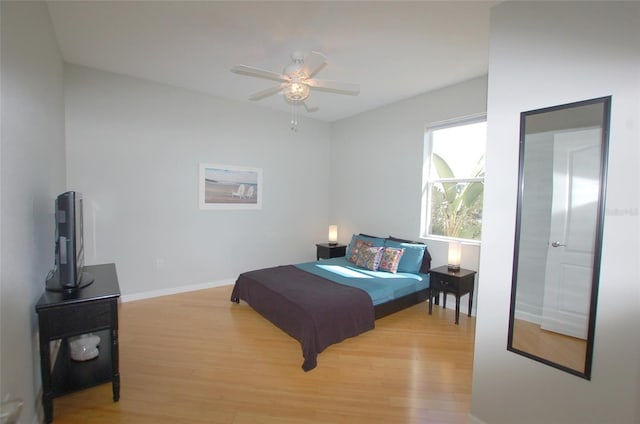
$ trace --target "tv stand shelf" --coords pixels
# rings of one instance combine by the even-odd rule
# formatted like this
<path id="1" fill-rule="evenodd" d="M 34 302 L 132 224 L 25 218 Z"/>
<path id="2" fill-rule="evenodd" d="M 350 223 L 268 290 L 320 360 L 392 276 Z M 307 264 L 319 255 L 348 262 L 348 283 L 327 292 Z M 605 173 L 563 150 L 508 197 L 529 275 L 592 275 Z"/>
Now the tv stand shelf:
<path id="1" fill-rule="evenodd" d="M 91 333 L 100 337 L 99 352 L 98 357 L 90 360 L 79 362 L 70 358 L 68 339 L 61 340 L 60 348 L 56 357 L 51 378 L 53 392 L 55 397 L 113 381 L 112 380 L 111 368 L 110 335 L 108 330 Z"/>
<path id="2" fill-rule="evenodd" d="M 118 333 L 118 301 L 120 294 L 115 264 L 92 265 L 83 268 L 96 279 L 92 284 L 72 292 L 63 292 L 45 291 L 35 307 L 38 316 L 43 405 L 46 424 L 53 421 L 53 399 L 64 394 L 109 382 L 112 384 L 114 402 L 119 400 L 120 388 Z M 92 333 L 100 337 L 98 357 L 87 361 L 79 362 L 71 359 L 68 338 L 87 333 Z M 57 352 L 52 359 L 51 342 L 59 341 Z"/>

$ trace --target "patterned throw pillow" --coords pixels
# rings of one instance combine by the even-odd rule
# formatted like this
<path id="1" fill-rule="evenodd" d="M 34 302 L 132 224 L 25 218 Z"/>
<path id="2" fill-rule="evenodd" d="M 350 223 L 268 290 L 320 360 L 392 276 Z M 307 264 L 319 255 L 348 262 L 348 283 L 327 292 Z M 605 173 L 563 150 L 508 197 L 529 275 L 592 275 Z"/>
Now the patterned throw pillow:
<path id="1" fill-rule="evenodd" d="M 378 270 L 379 265 L 382 254 L 384 247 L 366 247 L 359 249 L 355 264 L 359 267 L 368 269 L 374 271 Z"/>
<path id="2" fill-rule="evenodd" d="M 360 251 L 368 247 L 372 246 L 372 242 L 368 242 L 358 239 L 352 241 L 350 248 L 350 253 L 346 260 L 355 264 Z"/>
<path id="3" fill-rule="evenodd" d="M 422 244 L 401 242 L 389 239 L 385 241 L 385 247 L 402 248 L 406 249 L 398 267 L 398 272 L 418 273 L 420 270 L 423 258 L 425 254 L 426 245 Z"/>
<path id="4" fill-rule="evenodd" d="M 361 233 L 359 234 L 353 234 L 351 240 L 346 249 L 346 256 L 348 259 L 351 255 L 352 248 L 357 240 L 361 240 L 364 242 L 369 243 L 369 246 L 373 246 L 377 247 L 380 246 L 384 246 L 386 239 L 378 237 L 370 236 Z"/>
<path id="5" fill-rule="evenodd" d="M 405 249 L 403 248 L 399 248 L 385 247 L 383 250 L 378 270 L 387 272 L 396 273 L 402 257 L 404 253 Z"/>

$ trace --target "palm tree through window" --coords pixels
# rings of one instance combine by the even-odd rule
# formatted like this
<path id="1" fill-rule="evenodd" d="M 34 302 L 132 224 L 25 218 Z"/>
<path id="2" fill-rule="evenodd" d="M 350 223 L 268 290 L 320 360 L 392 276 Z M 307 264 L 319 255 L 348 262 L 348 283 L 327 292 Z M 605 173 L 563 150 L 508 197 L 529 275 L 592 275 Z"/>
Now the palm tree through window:
<path id="1" fill-rule="evenodd" d="M 423 237 L 437 237 L 480 242 L 481 236 L 486 138 L 486 118 L 482 116 L 437 125 L 426 128 L 425 139 L 422 202 L 422 227 L 421 232 Z"/>

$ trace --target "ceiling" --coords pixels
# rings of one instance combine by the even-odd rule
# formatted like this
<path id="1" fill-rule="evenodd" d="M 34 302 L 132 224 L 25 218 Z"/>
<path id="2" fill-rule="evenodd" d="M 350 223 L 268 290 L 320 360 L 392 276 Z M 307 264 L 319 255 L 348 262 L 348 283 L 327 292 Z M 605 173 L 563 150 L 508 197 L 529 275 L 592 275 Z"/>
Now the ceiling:
<path id="1" fill-rule="evenodd" d="M 47 2 L 63 59 L 67 62 L 133 76 L 210 94 L 227 99 L 250 103 L 249 95 L 275 85 L 274 81 L 235 74 L 229 70 L 237 63 L 279 72 L 291 62 L 292 51 L 320 51 L 328 58 L 328 64 L 315 77 L 360 84 L 360 95 L 354 96 L 313 91 L 307 103 L 320 109 L 307 115 L 318 120 L 333 121 L 488 73 L 489 10 L 497 1 L 337 2 L 201 1 L 54 1 Z M 288 111 L 289 107 L 280 94 L 254 102 L 266 107 Z"/>

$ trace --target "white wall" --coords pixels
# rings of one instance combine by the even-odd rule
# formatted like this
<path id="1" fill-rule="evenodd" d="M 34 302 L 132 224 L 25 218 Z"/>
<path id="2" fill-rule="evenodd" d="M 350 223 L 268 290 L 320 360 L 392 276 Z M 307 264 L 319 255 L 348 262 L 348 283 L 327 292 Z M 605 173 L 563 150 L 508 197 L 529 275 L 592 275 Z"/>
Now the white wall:
<path id="1" fill-rule="evenodd" d="M 85 201 L 85 255 L 87 264 L 115 262 L 123 295 L 130 298 L 233 282 L 239 273 L 260 267 L 315 260 L 315 242 L 327 240 L 328 215 L 330 124 L 302 119 L 298 134 L 289 130 L 289 115 L 165 85 L 68 64 L 66 74 L 67 188 L 83 192 Z M 200 210 L 198 206 L 198 171 L 200 162 L 263 168 L 263 202 L 261 210 Z"/>
<path id="2" fill-rule="evenodd" d="M 352 234 L 360 232 L 384 237 L 390 235 L 415 240 L 420 239 L 420 225 L 423 155 L 425 128 L 434 123 L 484 113 L 486 108 L 487 77 L 481 77 L 418 96 L 377 109 L 334 124 L 331 146 L 331 198 L 330 221 L 339 226 L 339 238 L 341 242 L 348 243 Z M 433 266 L 445 265 L 447 261 L 447 243 L 435 240 L 422 240 L 427 244 L 433 259 Z M 476 245 L 463 245 L 462 267 L 478 271 L 480 248 Z M 463 313 L 467 311 L 467 302 L 463 301 L 460 306 Z"/>
<path id="3" fill-rule="evenodd" d="M 492 12 L 488 102 L 488 139 L 482 257 L 480 264 L 479 300 L 476 337 L 471 418 L 491 424 L 515 423 L 640 423 L 640 333 L 637 327 L 640 320 L 640 292 L 638 267 L 640 228 L 638 224 L 640 109 L 640 2 L 526 2 L 514 1 L 495 6 Z M 603 249 L 591 382 L 506 351 L 517 187 L 519 113 L 528 110 L 612 94 L 612 111 Z"/>
<path id="4" fill-rule="evenodd" d="M 545 289 L 544 285 L 551 223 L 551 217 L 553 182 L 553 131 L 545 133 L 527 134 L 527 139 L 525 155 L 527 165 L 523 171 L 524 180 L 527 185 L 523 201 L 526 206 L 522 212 L 521 221 L 521 231 L 519 239 L 518 287 L 516 301 L 518 311 L 516 318 L 541 324 Z"/>
<path id="5" fill-rule="evenodd" d="M 46 6 L 43 2 L 17 2 L 1 1 L 0 5 L 1 21 L 1 172 L 0 337 L 0 399 L 10 396 L 24 399 L 21 423 L 31 423 L 35 417 L 36 393 L 40 387 L 39 356 L 37 337 L 37 320 L 34 307 L 43 291 L 46 274 L 53 265 L 54 225 L 54 200 L 56 195 L 64 189 L 65 168 L 64 147 L 63 67 Z"/>

